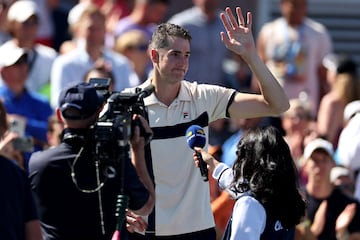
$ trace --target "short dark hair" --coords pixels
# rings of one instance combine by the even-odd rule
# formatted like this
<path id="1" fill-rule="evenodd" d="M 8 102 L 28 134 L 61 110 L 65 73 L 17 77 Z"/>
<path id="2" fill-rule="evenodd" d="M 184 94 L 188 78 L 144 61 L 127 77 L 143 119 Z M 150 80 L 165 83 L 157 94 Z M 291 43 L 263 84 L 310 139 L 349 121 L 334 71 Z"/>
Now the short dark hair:
<path id="1" fill-rule="evenodd" d="M 188 30 L 178 25 L 170 23 L 162 23 L 157 26 L 157 27 L 154 32 L 151 39 L 149 47 L 150 49 L 154 49 L 165 48 L 169 46 L 169 37 L 180 37 L 189 41 L 190 43 L 191 39 L 191 36 Z"/>

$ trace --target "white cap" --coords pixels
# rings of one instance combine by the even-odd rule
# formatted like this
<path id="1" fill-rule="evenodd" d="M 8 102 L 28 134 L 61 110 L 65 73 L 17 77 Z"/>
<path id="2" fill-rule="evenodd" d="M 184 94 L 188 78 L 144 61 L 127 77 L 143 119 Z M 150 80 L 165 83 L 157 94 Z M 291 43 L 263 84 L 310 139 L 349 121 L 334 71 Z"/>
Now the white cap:
<path id="1" fill-rule="evenodd" d="M 337 70 L 337 66 L 338 68 L 339 61 L 337 57 L 337 55 L 330 53 L 331 54 L 327 54 L 323 59 L 322 63 L 324 67 L 330 70 L 336 72 Z"/>
<path id="2" fill-rule="evenodd" d="M 326 55 L 323 59 L 322 63 L 324 67 L 331 71 L 335 72 L 339 74 L 341 73 L 345 73 L 356 74 L 357 70 L 357 65 L 352 58 L 346 55 L 342 54 L 337 54 L 331 53 Z"/>
<path id="3" fill-rule="evenodd" d="M 350 170 L 344 167 L 338 166 L 331 168 L 331 170 L 330 179 L 333 184 L 338 178 L 343 176 L 347 176 L 351 178 L 352 178 L 352 174 L 351 174 Z"/>
<path id="4" fill-rule="evenodd" d="M 80 18 L 86 9 L 87 7 L 91 5 L 91 3 L 87 2 L 81 2 L 77 4 L 73 7 L 70 10 L 68 14 L 68 18 L 67 19 L 68 23 L 70 26 L 76 23 L 80 20 Z"/>
<path id="5" fill-rule="evenodd" d="M 304 160 L 305 160 L 309 159 L 311 155 L 314 151 L 318 149 L 322 149 L 330 155 L 328 156 L 333 156 L 334 152 L 333 150 L 333 146 L 330 142 L 320 138 L 317 138 L 308 143 L 304 150 Z"/>
<path id="6" fill-rule="evenodd" d="M 344 114 L 343 115 L 344 121 L 347 121 L 357 113 L 360 113 L 360 100 L 356 100 L 347 104 L 344 110 Z"/>
<path id="7" fill-rule="evenodd" d="M 6 67 L 10 66 L 14 64 L 26 53 L 24 49 L 22 48 L 20 48 L 11 42 L 7 42 L 0 46 L 0 67 Z"/>
<path id="8" fill-rule="evenodd" d="M 36 15 L 38 16 L 39 14 L 38 8 L 35 2 L 30 0 L 18 0 L 11 5 L 8 11 L 7 17 L 9 21 L 13 21 L 24 22 L 30 18 L 31 16 Z"/>

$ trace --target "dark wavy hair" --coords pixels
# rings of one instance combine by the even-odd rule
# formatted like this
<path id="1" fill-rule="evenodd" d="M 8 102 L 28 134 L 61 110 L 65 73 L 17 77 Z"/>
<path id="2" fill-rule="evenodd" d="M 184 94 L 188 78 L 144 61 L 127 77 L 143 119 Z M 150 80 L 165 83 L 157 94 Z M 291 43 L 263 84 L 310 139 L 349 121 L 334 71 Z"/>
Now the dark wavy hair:
<path id="1" fill-rule="evenodd" d="M 238 192 L 245 192 L 249 191 L 264 207 L 268 216 L 281 221 L 283 227 L 290 228 L 298 224 L 305 213 L 305 202 L 303 197 L 300 192 L 298 181 L 299 180 L 296 166 L 291 155 L 290 150 L 281 133 L 274 127 L 269 126 L 265 127 L 259 127 L 248 131 L 238 143 L 237 158 L 233 166 L 234 176 L 232 187 Z"/>

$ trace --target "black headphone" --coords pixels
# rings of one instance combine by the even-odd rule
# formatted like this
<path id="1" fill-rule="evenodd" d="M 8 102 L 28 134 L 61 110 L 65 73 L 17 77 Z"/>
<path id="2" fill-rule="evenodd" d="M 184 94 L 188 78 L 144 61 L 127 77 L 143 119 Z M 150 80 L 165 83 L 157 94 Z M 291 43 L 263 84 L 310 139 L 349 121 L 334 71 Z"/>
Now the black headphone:
<path id="1" fill-rule="evenodd" d="M 86 140 L 86 135 L 82 135 L 64 131 L 62 134 L 61 141 L 70 145 L 80 146 L 78 147 L 80 147 L 85 145 L 87 138 Z"/>

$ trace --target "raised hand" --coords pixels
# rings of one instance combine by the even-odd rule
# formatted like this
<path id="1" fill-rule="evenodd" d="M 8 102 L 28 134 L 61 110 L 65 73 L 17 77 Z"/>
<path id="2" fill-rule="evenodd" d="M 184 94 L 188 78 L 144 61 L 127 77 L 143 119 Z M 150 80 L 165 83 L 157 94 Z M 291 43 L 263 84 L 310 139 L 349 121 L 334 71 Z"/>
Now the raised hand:
<path id="1" fill-rule="evenodd" d="M 336 229 L 337 235 L 341 236 L 345 233 L 355 214 L 356 210 L 356 203 L 351 203 L 353 204 L 348 204 L 338 217 L 336 221 Z"/>
<path id="2" fill-rule="evenodd" d="M 311 231 L 315 236 L 319 236 L 322 231 L 323 231 L 325 223 L 327 206 L 328 204 L 326 200 L 324 200 L 320 205 L 317 211 L 316 211 L 314 219 L 310 229 L 311 229 Z"/>
<path id="3" fill-rule="evenodd" d="M 225 12 L 220 14 L 220 17 L 227 32 L 221 32 L 221 39 L 224 43 L 227 48 L 232 51 L 242 56 L 245 60 L 249 57 L 256 52 L 254 39 L 251 31 L 252 27 L 252 16 L 251 12 L 247 12 L 247 20 L 246 24 L 240 7 L 236 7 L 237 20 L 229 7 L 225 8 Z"/>

